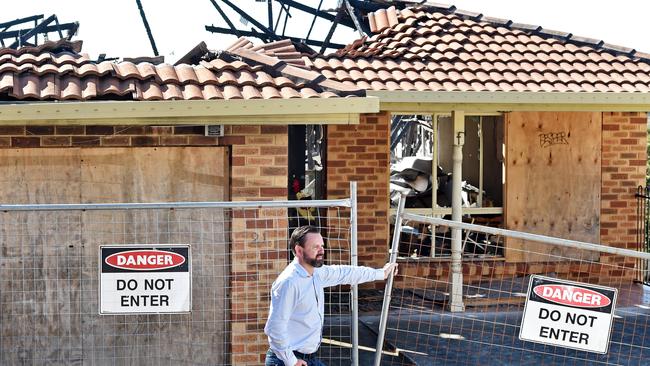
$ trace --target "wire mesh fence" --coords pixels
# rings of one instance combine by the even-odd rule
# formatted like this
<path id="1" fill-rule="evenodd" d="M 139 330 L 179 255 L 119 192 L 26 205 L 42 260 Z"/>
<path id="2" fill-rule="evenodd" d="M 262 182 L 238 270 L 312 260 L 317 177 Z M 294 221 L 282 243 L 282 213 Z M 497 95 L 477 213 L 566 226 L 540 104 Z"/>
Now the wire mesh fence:
<path id="1" fill-rule="evenodd" d="M 288 238 L 293 227 L 309 223 L 320 227 L 327 242 L 326 261 L 330 264 L 351 264 L 350 200 L 333 201 L 288 202 L 202 203 L 194 207 L 184 204 L 118 205 L 58 205 L 3 206 L 0 216 L 0 365 L 76 364 L 96 365 L 258 365 L 262 363 L 268 344 L 263 328 L 268 314 L 270 285 L 289 262 Z M 134 313 L 100 314 L 100 283 L 100 245 L 158 249 L 181 245 L 190 247 L 191 310 L 187 312 L 153 311 Z M 351 346 L 354 342 L 350 329 L 353 300 L 349 288 L 337 287 L 326 290 L 326 314 L 324 339 L 331 340 L 321 348 L 321 357 L 330 365 L 350 365 L 352 355 Z M 145 296 L 127 288 L 120 294 L 129 296 L 121 306 L 138 306 Z"/>
<path id="2" fill-rule="evenodd" d="M 462 227 L 461 243 L 466 243 L 465 238 L 482 236 L 481 246 L 505 244 L 506 258 L 497 259 L 480 253 L 462 258 L 462 311 L 450 311 L 453 285 L 450 279 L 451 262 L 416 256 L 401 258 L 400 273 L 394 280 L 385 322 L 381 365 L 430 365 L 434 364 L 457 365 L 650 365 L 650 341 L 645 338 L 650 332 L 650 288 L 634 280 L 647 277 L 647 268 L 638 266 L 639 260 L 648 254 L 540 236 L 516 245 L 527 234 L 409 214 L 401 216 L 404 223 L 430 225 L 428 241 L 436 242 L 441 232 Z M 547 302 L 535 294 L 542 291 L 541 281 L 550 281 L 548 288 L 571 289 L 576 287 L 561 287 L 568 281 L 580 282 L 582 287 L 598 290 L 602 287 L 616 289 L 617 295 L 612 307 L 588 307 L 563 303 L 562 297 Z M 362 315 L 359 320 L 381 334 L 382 327 L 380 315 Z M 598 297 L 598 304 L 604 305 L 608 302 L 602 297 L 603 291 L 585 297 L 590 301 Z M 608 310 L 613 310 L 611 332 L 607 318 L 601 316 Z M 595 345 L 604 338 L 608 347 L 604 352 Z M 526 308 L 526 323 L 521 326 Z M 508 257 L 521 259 L 508 262 Z"/>

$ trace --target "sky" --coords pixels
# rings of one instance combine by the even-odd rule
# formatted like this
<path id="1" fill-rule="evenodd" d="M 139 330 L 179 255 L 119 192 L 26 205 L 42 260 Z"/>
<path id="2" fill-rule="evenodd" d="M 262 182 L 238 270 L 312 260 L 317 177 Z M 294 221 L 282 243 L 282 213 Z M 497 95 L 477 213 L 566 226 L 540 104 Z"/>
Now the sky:
<path id="1" fill-rule="evenodd" d="M 527 0 L 459 0 L 446 2 L 438 0 L 439 3 L 452 4 L 461 9 L 482 13 L 487 16 L 509 19 L 521 23 L 540 25 L 544 28 L 569 32 L 579 36 L 601 39 L 608 43 L 633 48 L 650 54 L 650 40 L 647 23 L 650 18 L 650 1 L 638 0 Z M 37 14 L 43 14 L 46 18 L 54 13 L 61 23 L 79 21 L 79 33 L 72 39 L 84 41 L 82 52 L 87 52 L 93 59 L 103 52 L 109 57 L 124 57 L 153 56 L 153 52 L 139 13 L 136 0 L 20 0 L 11 2 L 0 14 L 0 23 Z M 205 30 L 204 25 L 228 27 L 209 0 L 141 0 L 158 49 L 168 63 L 173 63 L 200 42 L 205 41 L 210 49 L 225 49 L 237 38 L 211 33 Z M 312 18 L 301 11 L 294 11 L 288 22 L 287 35 L 305 37 Z M 230 0 L 263 23 L 267 23 L 266 3 L 253 0 Z M 340 43 L 350 43 L 359 36 L 353 31 L 337 31 L 333 40 Z M 230 19 L 241 29 L 247 28 L 240 22 L 240 16 L 233 12 L 220 0 L 216 0 L 228 14 Z M 314 32 L 327 34 L 328 23 L 316 24 Z M 339 0 L 323 0 L 323 8 L 334 8 Z M 300 2 L 316 7 L 320 0 L 303 0 Z M 279 5 L 275 4 L 275 16 Z"/>

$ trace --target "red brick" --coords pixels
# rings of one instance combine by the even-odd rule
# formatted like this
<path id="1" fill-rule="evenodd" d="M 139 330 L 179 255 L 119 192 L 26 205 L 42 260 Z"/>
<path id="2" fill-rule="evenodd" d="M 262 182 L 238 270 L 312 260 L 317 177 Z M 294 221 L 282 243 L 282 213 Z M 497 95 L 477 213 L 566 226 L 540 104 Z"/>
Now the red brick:
<path id="1" fill-rule="evenodd" d="M 11 143 L 12 147 L 24 148 L 35 147 L 39 147 L 40 145 L 40 141 L 41 141 L 40 137 L 12 137 L 11 139 Z"/>
<path id="2" fill-rule="evenodd" d="M 287 169 L 288 171 L 287 167 L 262 167 L 261 170 L 261 175 L 266 176 L 285 176 L 288 174 Z"/>
<path id="3" fill-rule="evenodd" d="M 115 126 L 114 128 L 115 134 L 122 135 L 144 135 L 145 133 L 145 127 L 143 126 Z"/>
<path id="4" fill-rule="evenodd" d="M 86 134 L 91 135 L 113 135 L 114 133 L 114 127 L 112 126 L 106 126 L 100 125 L 102 126 L 86 126 Z"/>
<path id="5" fill-rule="evenodd" d="M 204 135 L 205 133 L 205 127 L 203 126 L 175 126 L 174 129 L 173 134 L 192 135 Z"/>
<path id="6" fill-rule="evenodd" d="M 26 126 L 25 131 L 26 135 L 53 135 L 55 130 L 53 126 Z"/>
<path id="7" fill-rule="evenodd" d="M 260 134 L 261 128 L 261 126 L 257 125 L 233 125 L 231 128 L 231 134 L 234 135 L 243 135 Z"/>
<path id="8" fill-rule="evenodd" d="M 71 142 L 72 146 L 99 146 L 100 144 L 100 137 L 98 136 L 72 136 L 71 138 Z"/>
<path id="9" fill-rule="evenodd" d="M 282 197 L 286 197 L 287 195 L 287 188 L 260 188 L 260 195 L 263 197 L 277 197 L 275 196 Z"/>
<path id="10" fill-rule="evenodd" d="M 187 145 L 188 143 L 188 137 L 186 136 L 161 136 L 160 141 L 161 145 L 166 146 L 176 146 Z"/>
<path id="11" fill-rule="evenodd" d="M 102 147 L 103 146 L 130 146 L 131 144 L 131 137 L 127 136 L 103 136 L 101 137 L 100 138 Z"/>
<path id="12" fill-rule="evenodd" d="M 68 136 L 47 136 L 42 138 L 41 142 L 42 146 L 70 146 L 71 144 L 71 138 Z"/>
<path id="13" fill-rule="evenodd" d="M 84 135 L 85 133 L 85 126 L 56 126 L 55 129 L 55 134 L 58 135 Z"/>
<path id="14" fill-rule="evenodd" d="M 23 126 L 0 126 L 0 135 L 25 135 L 25 127 Z"/>
<path id="15" fill-rule="evenodd" d="M 159 137 L 157 136 L 135 136 L 131 138 L 131 145 L 135 147 L 146 146 L 155 146 L 159 145 Z"/>
<path id="16" fill-rule="evenodd" d="M 207 136 L 188 136 L 188 144 L 190 145 L 201 146 L 208 146 L 217 145 L 218 138 L 217 137 Z"/>
<path id="17" fill-rule="evenodd" d="M 261 128 L 261 133 L 264 134 L 285 134 L 289 131 L 288 130 L 287 126 L 277 125 L 262 125 Z"/>
<path id="18" fill-rule="evenodd" d="M 287 153 L 287 147 L 285 146 L 280 147 L 278 146 L 261 146 L 260 149 L 260 154 L 263 155 L 286 155 Z"/>
<path id="19" fill-rule="evenodd" d="M 246 158 L 243 156 L 235 156 L 237 157 L 232 157 L 232 165 L 235 166 L 245 166 L 245 164 Z"/>

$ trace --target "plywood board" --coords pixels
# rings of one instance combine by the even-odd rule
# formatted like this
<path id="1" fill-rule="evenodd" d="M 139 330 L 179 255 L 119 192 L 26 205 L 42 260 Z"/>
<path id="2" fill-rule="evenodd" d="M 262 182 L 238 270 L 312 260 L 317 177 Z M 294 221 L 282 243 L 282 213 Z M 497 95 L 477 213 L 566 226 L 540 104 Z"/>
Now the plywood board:
<path id="1" fill-rule="evenodd" d="M 86 203 L 113 202 L 159 202 L 204 200 L 202 201 L 220 201 L 227 198 L 228 177 L 226 159 L 226 149 L 222 147 L 162 147 L 158 148 L 118 148 L 84 149 L 82 153 L 82 201 Z"/>
<path id="2" fill-rule="evenodd" d="M 93 334 L 109 333 L 117 336 L 91 342 L 107 342 L 113 347 L 120 349 L 133 365 L 154 364 L 162 359 L 181 358 L 187 360 L 211 360 L 217 364 L 226 362 L 223 336 L 226 332 L 226 322 L 212 323 L 209 338 L 205 333 L 193 334 L 192 327 L 197 317 L 215 315 L 224 318 L 227 286 L 225 282 L 228 277 L 227 254 L 224 213 L 213 209 L 180 210 L 135 210 L 116 212 L 84 212 L 85 258 L 96 258 L 98 246 L 102 244 L 190 244 L 192 249 L 192 294 L 193 314 L 174 315 L 175 322 L 159 322 L 153 314 L 148 321 L 141 315 L 126 316 L 138 320 L 133 322 L 133 333 L 150 335 L 139 344 L 132 342 L 127 331 L 112 323 L 111 317 L 95 317 L 85 323 L 85 333 Z M 87 203 L 108 202 L 156 202 L 223 201 L 227 199 L 228 177 L 227 150 L 221 147 L 164 147 L 160 148 L 125 148 L 91 149 L 82 151 L 82 200 Z M 112 348 L 96 351 L 92 358 L 100 362 L 110 360 Z M 86 303 L 96 303 L 95 292 L 87 294 Z M 174 342 L 175 337 L 179 336 L 188 340 L 200 337 L 194 342 Z M 97 271 L 97 266 L 88 266 L 88 275 Z M 159 328 L 151 329 L 152 322 Z M 162 350 L 157 344 L 166 345 Z"/>
<path id="3" fill-rule="evenodd" d="M 79 252 L 80 243 L 79 228 L 80 212 L 57 213 L 53 212 L 2 212 L 0 218 L 0 246 L 2 266 L 2 279 L 18 279 L 13 281 L 0 281 L 0 290 L 3 316 L 2 327 L 2 350 L 20 350 L 28 353 L 8 352 L 7 364 L 22 363 L 19 359 L 42 359 L 72 356 L 76 347 L 70 334 L 79 334 L 81 323 L 79 302 L 80 290 L 78 285 L 80 262 Z M 80 197 L 79 149 L 0 149 L 0 204 L 77 203 Z M 6 344 L 9 335 L 20 340 L 18 344 Z M 65 281 L 70 287 L 61 286 Z"/>
<path id="4" fill-rule="evenodd" d="M 600 113 L 580 112 L 514 112 L 506 114 L 506 178 L 505 221 L 508 229 L 594 243 L 599 243 L 599 223 L 601 176 L 601 132 L 602 118 Z M 534 242 L 510 239 L 505 242 L 507 260 L 517 262 L 560 260 L 567 258 L 598 259 L 597 253 L 587 253 Z"/>
<path id="5" fill-rule="evenodd" d="M 187 362 L 225 364 L 227 359 L 224 339 L 226 322 L 211 323 L 205 319 L 226 319 L 226 292 L 228 275 L 228 250 L 224 227 L 227 223 L 223 213 L 208 209 L 197 210 L 25 212 L 0 212 L 1 278 L 15 278 L 17 281 L 0 281 L 0 301 L 3 305 L 2 312 L 0 351 L 12 349 L 16 352 L 2 352 L 1 363 L 12 364 L 33 363 L 32 360 L 54 360 L 96 364 L 115 363 L 117 351 L 121 364 L 152 365 L 173 359 L 183 359 Z M 22 203 L 67 203 L 193 201 L 222 201 L 228 199 L 228 158 L 226 149 L 219 147 L 174 147 L 170 148 L 138 148 L 0 149 L 0 202 L 9 204 Z M 99 316 L 98 311 L 98 246 L 102 244 L 128 244 L 186 243 L 192 246 L 193 268 L 193 313 L 172 315 Z M 199 333 L 195 324 L 201 324 Z"/>

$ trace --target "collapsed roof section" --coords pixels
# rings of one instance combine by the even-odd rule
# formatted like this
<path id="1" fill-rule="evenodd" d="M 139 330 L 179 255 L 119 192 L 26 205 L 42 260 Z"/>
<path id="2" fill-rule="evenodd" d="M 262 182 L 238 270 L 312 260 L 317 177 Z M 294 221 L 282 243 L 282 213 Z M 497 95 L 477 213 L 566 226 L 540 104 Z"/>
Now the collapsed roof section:
<path id="1" fill-rule="evenodd" d="M 60 41 L 49 42 L 37 47 L 24 47 L 17 50 L 7 49 L 0 50 L 0 100 L 39 100 L 43 101 L 66 100 L 201 100 L 326 98 L 364 94 L 358 88 L 327 79 L 318 73 L 283 61 L 282 43 L 252 50 L 249 44 L 244 42 L 218 54 L 215 58 L 192 65 L 185 64 L 175 65 L 128 61 L 116 62 L 107 61 L 97 62 L 90 60 L 86 54 L 81 53 L 81 42 Z"/>

